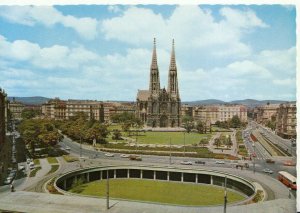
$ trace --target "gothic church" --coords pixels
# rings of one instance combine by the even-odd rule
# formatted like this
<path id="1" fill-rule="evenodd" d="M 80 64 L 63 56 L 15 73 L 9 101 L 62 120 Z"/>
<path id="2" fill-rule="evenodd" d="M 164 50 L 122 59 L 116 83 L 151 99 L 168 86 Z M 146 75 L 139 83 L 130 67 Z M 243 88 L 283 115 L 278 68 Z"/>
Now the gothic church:
<path id="1" fill-rule="evenodd" d="M 171 57 L 169 69 L 168 80 L 168 84 L 167 91 L 165 88 L 161 89 L 160 84 L 159 69 L 158 69 L 156 49 L 156 42 L 154 38 L 154 43 L 151 66 L 150 69 L 150 79 L 149 90 L 138 90 L 137 97 L 137 116 L 143 121 L 146 126 L 151 127 L 180 127 L 181 122 L 180 115 L 180 110 L 181 102 L 179 92 L 177 74 L 177 69 L 175 55 L 174 44 L 174 40 L 173 38 Z"/>

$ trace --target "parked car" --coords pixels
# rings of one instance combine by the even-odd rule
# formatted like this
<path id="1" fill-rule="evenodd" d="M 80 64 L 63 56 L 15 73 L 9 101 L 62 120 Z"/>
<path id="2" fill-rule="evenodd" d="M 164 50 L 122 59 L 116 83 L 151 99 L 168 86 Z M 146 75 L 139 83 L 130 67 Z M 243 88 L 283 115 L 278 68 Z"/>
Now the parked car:
<path id="1" fill-rule="evenodd" d="M 266 163 L 273 163 L 274 165 L 275 161 L 271 159 L 270 159 L 266 159 Z"/>
<path id="2" fill-rule="evenodd" d="M 121 154 L 120 157 L 123 158 L 129 158 L 129 155 L 127 154 Z"/>
<path id="3" fill-rule="evenodd" d="M 196 163 L 194 164 L 198 164 L 205 165 L 205 163 L 207 162 L 198 160 L 194 162 Z"/>
<path id="4" fill-rule="evenodd" d="M 64 148 L 68 151 L 70 151 L 72 149 L 68 146 L 67 146 Z"/>
<path id="5" fill-rule="evenodd" d="M 9 177 L 8 176 L 4 182 L 5 185 L 8 185 L 12 183 L 13 179 L 14 178 Z"/>
<path id="6" fill-rule="evenodd" d="M 32 161 L 29 165 L 30 170 L 31 169 L 34 169 L 35 167 L 34 163 Z"/>
<path id="7" fill-rule="evenodd" d="M 225 164 L 225 162 L 220 160 L 219 160 L 214 163 L 218 164 Z"/>
<path id="8" fill-rule="evenodd" d="M 269 174 L 273 174 L 273 171 L 267 168 L 266 168 L 262 171 Z"/>
<path id="9" fill-rule="evenodd" d="M 25 170 L 25 166 L 24 165 L 20 165 L 19 168 L 19 170 Z"/>
<path id="10" fill-rule="evenodd" d="M 130 160 L 142 161 L 142 160 L 141 156 L 133 155 L 131 155 L 129 156 Z"/>
<path id="11" fill-rule="evenodd" d="M 105 156 L 110 157 L 114 157 L 114 154 L 110 153 L 106 153 Z"/>
<path id="12" fill-rule="evenodd" d="M 192 162 L 190 161 L 181 161 L 180 164 L 185 165 L 192 165 Z"/>

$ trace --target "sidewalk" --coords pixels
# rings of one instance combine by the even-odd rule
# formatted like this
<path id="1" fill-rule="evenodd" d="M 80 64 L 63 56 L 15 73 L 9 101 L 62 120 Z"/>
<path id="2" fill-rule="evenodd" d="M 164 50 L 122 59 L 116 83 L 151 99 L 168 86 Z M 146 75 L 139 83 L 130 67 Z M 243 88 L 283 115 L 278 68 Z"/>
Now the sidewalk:
<path id="1" fill-rule="evenodd" d="M 180 213 L 184 212 L 189 213 L 194 213 L 203 212 L 208 213 L 223 212 L 223 206 L 209 207 L 193 207 L 170 205 L 153 204 L 149 203 L 114 200 L 110 200 L 110 209 L 106 211 L 106 201 L 105 199 L 74 196 L 66 196 L 50 194 L 27 192 L 16 192 L 14 193 L 10 193 L 5 196 L 0 196 L 0 209 L 6 209 L 4 210 L 38 213 L 54 212 L 59 213 L 71 213 L 80 211 L 82 213 L 106 212 L 117 213 L 121 212 L 124 213 L 153 213 L 151 212 L 160 213 Z M 242 212 L 247 213 L 292 213 L 296 212 L 296 201 L 293 199 L 278 199 L 276 200 L 268 201 L 261 203 L 251 204 L 247 205 L 233 206 L 228 205 L 227 208 L 228 212 L 233 213 L 238 213 Z"/>

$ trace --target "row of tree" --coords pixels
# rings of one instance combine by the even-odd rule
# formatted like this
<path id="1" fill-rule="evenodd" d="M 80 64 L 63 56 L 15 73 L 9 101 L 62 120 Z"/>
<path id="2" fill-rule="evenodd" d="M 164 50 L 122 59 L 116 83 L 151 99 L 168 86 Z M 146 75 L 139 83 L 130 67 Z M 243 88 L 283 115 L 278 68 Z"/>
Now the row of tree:
<path id="1" fill-rule="evenodd" d="M 188 134 L 189 133 L 193 130 L 195 130 L 199 133 L 202 134 L 206 134 L 207 132 L 211 132 L 211 126 L 206 124 L 205 122 L 199 121 L 194 121 L 194 119 L 190 116 L 186 116 L 182 118 L 183 126 L 186 130 Z"/>
<path id="2" fill-rule="evenodd" d="M 58 131 L 54 126 L 52 122 L 48 120 L 36 119 L 24 119 L 20 124 L 18 127 L 19 133 L 20 131 L 21 136 L 25 143 L 27 145 L 30 147 L 32 155 L 35 155 L 35 149 L 36 147 L 43 148 L 52 147 L 56 145 L 62 138 Z"/>
<path id="3" fill-rule="evenodd" d="M 222 121 L 218 121 L 214 124 L 218 127 L 227 129 L 232 128 L 236 128 L 245 127 L 246 125 L 246 123 L 242 122 L 238 116 L 236 115 L 235 114 L 232 118 L 226 121 L 220 122 Z"/>
<path id="4" fill-rule="evenodd" d="M 55 122 L 55 126 L 62 131 L 62 133 L 67 135 L 72 139 L 78 141 L 84 141 L 92 144 L 93 142 L 100 143 L 106 143 L 106 139 L 109 134 L 108 125 L 102 124 L 98 121 L 91 119 L 93 120 L 88 120 L 87 114 L 79 112 L 74 116 L 71 119 L 62 121 L 57 121 Z"/>

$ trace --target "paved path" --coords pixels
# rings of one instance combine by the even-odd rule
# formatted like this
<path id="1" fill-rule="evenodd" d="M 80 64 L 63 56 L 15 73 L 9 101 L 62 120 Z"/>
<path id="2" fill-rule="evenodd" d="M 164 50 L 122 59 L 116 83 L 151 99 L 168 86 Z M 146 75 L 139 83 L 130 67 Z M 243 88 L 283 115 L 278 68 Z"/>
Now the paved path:
<path id="1" fill-rule="evenodd" d="M 59 213 L 71 213 L 76 212 L 85 213 L 102 213 L 100 212 L 123 213 L 168 213 L 196 213 L 203 212 L 208 213 L 223 212 L 223 206 L 213 207 L 191 207 L 175 206 L 154 204 L 138 202 L 134 202 L 114 200 L 110 200 L 110 209 L 106 211 L 106 199 L 92 198 L 76 196 L 66 196 L 49 194 L 28 192 L 23 192 L 10 193 L 0 197 L 0 209 L 25 212 L 38 213 L 54 212 Z M 256 204 L 236 206 L 227 206 L 227 212 L 234 213 L 279 213 L 296 213 L 296 201 L 292 199 L 280 199 Z"/>

